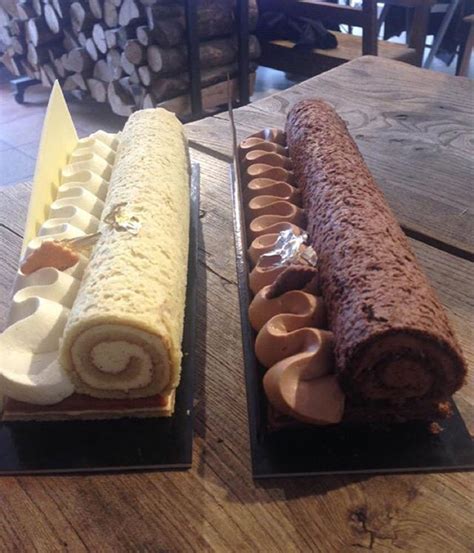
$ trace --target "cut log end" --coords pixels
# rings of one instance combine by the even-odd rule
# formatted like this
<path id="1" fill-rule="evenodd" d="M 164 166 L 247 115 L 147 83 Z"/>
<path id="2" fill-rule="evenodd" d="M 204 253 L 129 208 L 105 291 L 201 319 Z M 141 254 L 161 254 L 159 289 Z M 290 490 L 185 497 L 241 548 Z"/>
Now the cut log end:
<path id="1" fill-rule="evenodd" d="M 133 113 L 134 103 L 134 97 L 121 85 L 119 81 L 116 81 L 108 84 L 107 95 L 108 102 L 113 112 L 119 115 L 127 117 Z"/>

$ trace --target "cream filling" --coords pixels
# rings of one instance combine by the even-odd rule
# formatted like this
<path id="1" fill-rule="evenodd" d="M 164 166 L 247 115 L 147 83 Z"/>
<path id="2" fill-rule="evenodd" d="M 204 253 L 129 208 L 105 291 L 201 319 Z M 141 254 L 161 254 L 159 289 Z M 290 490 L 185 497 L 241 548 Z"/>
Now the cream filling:
<path id="1" fill-rule="evenodd" d="M 123 341 L 115 341 L 97 344 L 92 350 L 92 360 L 97 369 L 103 372 L 107 372 L 113 374 L 117 374 L 123 371 L 127 368 L 134 358 L 139 360 L 141 364 L 146 365 L 149 371 L 152 367 L 150 357 L 139 347 L 122 340 Z"/>
<path id="2" fill-rule="evenodd" d="M 87 255 L 81 255 L 79 262 L 68 270 L 61 272 L 54 268 L 42 268 L 29 275 L 23 275 L 19 269 L 17 274 L 7 328 L 0 336 L 0 395 L 6 395 L 16 400 L 38 404 L 54 404 L 74 393 L 74 386 L 58 361 L 59 342 L 62 337 L 68 315 L 78 291 L 83 272 L 88 261 Z M 25 257 L 41 246 L 43 240 L 73 238 L 96 232 L 102 211 L 118 140 L 116 136 L 99 131 L 84 139 L 80 139 L 67 164 L 63 169 L 56 199 L 51 205 L 49 215 L 40 228 L 37 237 L 30 241 L 25 253 Z"/>
<path id="3" fill-rule="evenodd" d="M 84 383 L 96 389 L 122 391 L 127 392 L 147 387 L 153 384 L 158 385 L 159 389 L 163 389 L 170 380 L 171 370 L 169 355 L 160 337 L 151 334 L 143 330 L 120 324 L 99 324 L 81 332 L 71 346 L 71 355 L 77 372 Z"/>

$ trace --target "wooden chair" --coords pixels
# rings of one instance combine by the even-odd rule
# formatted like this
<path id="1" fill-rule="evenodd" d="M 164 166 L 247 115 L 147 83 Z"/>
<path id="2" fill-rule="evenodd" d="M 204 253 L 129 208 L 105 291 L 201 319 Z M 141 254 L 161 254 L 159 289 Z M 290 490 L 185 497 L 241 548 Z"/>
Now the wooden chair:
<path id="1" fill-rule="evenodd" d="M 376 55 L 421 66 L 428 22 L 431 0 L 384 0 L 388 4 L 413 8 L 412 26 L 408 45 L 377 40 L 377 0 L 362 0 L 362 9 L 313 0 L 259 0 L 260 11 L 282 11 L 288 15 L 312 18 L 330 23 L 341 24 L 362 28 L 362 36 L 335 32 L 338 43 L 337 48 L 327 50 L 319 49 L 293 49 L 294 43 L 287 40 L 262 41 L 262 54 L 259 64 L 277 69 L 307 76 L 314 76 L 363 55 Z"/>
<path id="2" fill-rule="evenodd" d="M 470 26 L 467 35 L 460 48 L 456 70 L 456 76 L 462 76 L 467 77 L 469 72 L 469 68 L 471 56 L 474 45 L 474 14 L 465 17 L 464 21 Z"/>

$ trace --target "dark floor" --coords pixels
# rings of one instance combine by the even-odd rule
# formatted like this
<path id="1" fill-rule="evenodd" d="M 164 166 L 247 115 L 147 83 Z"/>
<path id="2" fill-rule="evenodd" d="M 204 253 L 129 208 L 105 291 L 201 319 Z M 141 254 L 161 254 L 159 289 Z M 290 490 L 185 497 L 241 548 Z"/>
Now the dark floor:
<path id="1" fill-rule="evenodd" d="M 12 96 L 9 81 L 11 77 L 2 66 L 0 70 L 0 186 L 7 185 L 32 178 L 44 115 L 50 91 L 38 85 L 28 90 L 25 104 L 21 105 L 17 104 Z M 91 100 L 83 102 L 73 100 L 68 104 L 79 135 L 85 136 L 99 129 L 115 132 L 123 127 L 124 119 L 112 113 L 107 104 L 99 104 Z M 293 85 L 295 81 L 290 80 L 281 72 L 266 68 L 260 67 L 257 72 L 257 78 L 253 100 L 258 99 Z M 435 60 L 432 69 L 438 71 L 454 74 L 454 63 L 448 68 L 439 60 Z M 471 68 L 471 76 L 474 64 L 474 59 Z"/>

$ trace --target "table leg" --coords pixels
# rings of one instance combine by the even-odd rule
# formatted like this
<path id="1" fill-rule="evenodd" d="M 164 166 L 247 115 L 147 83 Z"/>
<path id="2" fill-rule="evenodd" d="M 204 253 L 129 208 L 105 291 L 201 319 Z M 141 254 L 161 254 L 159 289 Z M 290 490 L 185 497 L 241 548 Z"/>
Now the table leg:
<path id="1" fill-rule="evenodd" d="M 474 21 L 470 27 L 468 35 L 466 41 L 461 45 L 458 56 L 458 60 L 456 74 L 458 76 L 462 76 L 466 77 L 468 76 L 470 61 L 471 56 L 474 45 Z"/>

